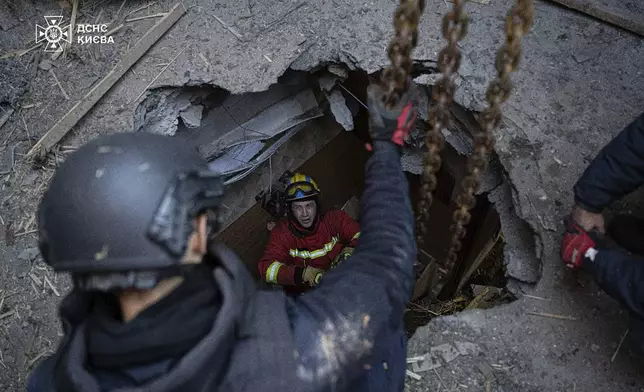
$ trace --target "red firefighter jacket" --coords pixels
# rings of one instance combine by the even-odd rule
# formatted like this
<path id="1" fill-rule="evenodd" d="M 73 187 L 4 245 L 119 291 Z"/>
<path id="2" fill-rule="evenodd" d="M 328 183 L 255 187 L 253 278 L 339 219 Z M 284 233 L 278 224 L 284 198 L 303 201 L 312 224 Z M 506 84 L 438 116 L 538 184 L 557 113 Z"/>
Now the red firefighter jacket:
<path id="1" fill-rule="evenodd" d="M 345 246 L 355 247 L 360 234 L 359 229 L 359 224 L 343 211 L 339 210 L 331 210 L 319 216 L 311 234 L 306 236 L 296 235 L 289 226 L 289 220 L 285 218 L 281 219 L 271 232 L 271 236 L 264 253 L 258 264 L 259 273 L 267 283 L 282 285 L 289 291 L 300 292 L 309 287 L 301 278 L 304 268 L 308 266 L 328 270 L 333 260 Z"/>

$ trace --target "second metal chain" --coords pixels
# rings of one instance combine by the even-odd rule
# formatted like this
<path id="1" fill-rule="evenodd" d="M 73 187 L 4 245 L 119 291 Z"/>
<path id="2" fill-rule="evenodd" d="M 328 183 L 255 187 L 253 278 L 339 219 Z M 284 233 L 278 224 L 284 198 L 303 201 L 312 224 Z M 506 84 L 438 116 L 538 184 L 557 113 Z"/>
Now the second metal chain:
<path id="1" fill-rule="evenodd" d="M 401 0 L 394 16 L 394 22 L 395 34 L 388 46 L 388 55 L 392 65 L 383 71 L 382 76 L 382 81 L 386 89 L 384 96 L 384 100 L 387 106 L 391 107 L 399 101 L 403 93 L 407 91 L 409 76 L 411 72 L 413 64 L 411 54 L 417 43 L 418 33 L 418 24 L 425 5 L 424 0 Z"/>
<path id="2" fill-rule="evenodd" d="M 442 34 L 449 44 L 441 50 L 438 56 L 438 67 L 442 74 L 441 78 L 432 88 L 432 100 L 434 105 L 430 107 L 425 143 L 427 150 L 424 157 L 424 164 L 421 191 L 421 199 L 418 206 L 417 225 L 417 243 L 422 244 L 427 231 L 427 222 L 429 218 L 429 210 L 433 201 L 433 193 L 437 186 L 436 174 L 441 166 L 440 152 L 445 142 L 441 130 L 451 127 L 451 118 L 449 107 L 453 100 L 456 87 L 453 81 L 453 75 L 459 70 L 461 54 L 457 44 L 467 33 L 469 19 L 463 8 L 463 2 L 459 0 L 453 0 L 453 8 L 443 17 L 442 28 Z"/>
<path id="3" fill-rule="evenodd" d="M 492 130 L 500 124 L 502 117 L 500 105 L 508 99 L 512 88 L 510 74 L 518 67 L 521 51 L 521 38 L 527 33 L 533 22 L 533 7 L 532 0 L 517 0 L 517 2 L 508 13 L 504 26 L 506 41 L 497 54 L 495 64 L 497 76 L 489 85 L 486 94 L 488 106 L 480 116 L 481 130 L 474 134 L 474 150 L 468 161 L 468 174 L 461 183 L 461 192 L 456 201 L 458 207 L 453 216 L 454 222 L 451 227 L 452 239 L 447 260 L 444 268 L 448 273 L 452 271 L 462 245 L 461 241 L 466 233 L 466 225 L 470 222 L 471 216 L 469 212 L 476 204 L 475 195 L 479 188 L 482 174 L 487 170 L 489 154 L 493 151 L 494 141 Z"/>

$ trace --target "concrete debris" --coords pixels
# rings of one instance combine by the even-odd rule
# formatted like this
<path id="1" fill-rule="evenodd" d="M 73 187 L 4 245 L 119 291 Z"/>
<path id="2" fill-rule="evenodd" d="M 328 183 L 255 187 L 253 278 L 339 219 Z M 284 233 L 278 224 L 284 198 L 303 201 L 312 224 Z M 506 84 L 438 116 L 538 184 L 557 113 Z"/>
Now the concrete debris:
<path id="1" fill-rule="evenodd" d="M 135 129 L 142 131 L 169 136 L 173 136 L 177 132 L 180 114 L 191 106 L 193 101 L 205 96 L 208 92 L 204 91 L 189 93 L 185 93 L 178 89 L 161 89 L 150 94 L 137 109 L 135 117 Z"/>
<path id="2" fill-rule="evenodd" d="M 50 60 L 46 59 L 44 59 L 40 62 L 39 67 L 40 69 L 44 71 L 49 71 L 51 68 L 52 70 L 53 65 Z"/>
<path id="3" fill-rule="evenodd" d="M 477 355 L 481 353 L 481 349 L 480 346 L 470 342 L 462 342 L 458 341 L 454 343 L 456 347 L 456 348 L 461 355 Z"/>
<path id="4" fill-rule="evenodd" d="M 354 128 L 353 114 L 347 105 L 345 98 L 341 90 L 335 89 L 330 93 L 325 92 L 325 96 L 326 96 L 330 106 L 331 111 L 336 121 L 347 131 L 352 131 Z"/>
<path id="5" fill-rule="evenodd" d="M 414 362 L 412 366 L 413 371 L 417 373 L 425 372 L 431 370 L 441 367 L 442 363 L 440 361 L 440 357 L 431 353 L 424 356 L 422 361 Z"/>
<path id="6" fill-rule="evenodd" d="M 0 29 L 7 31 L 8 30 L 20 24 L 20 20 L 14 13 L 8 3 L 2 2 L 0 5 Z"/>
<path id="7" fill-rule="evenodd" d="M 413 174 L 419 175 L 422 174 L 423 166 L 423 152 L 419 150 L 415 149 L 405 148 L 402 155 L 400 159 L 403 170 Z"/>
<path id="8" fill-rule="evenodd" d="M 470 355 L 477 354 L 481 351 L 478 346 L 472 343 L 466 342 L 454 343 L 460 348 L 456 349 L 453 345 L 447 343 L 432 347 L 431 348 L 429 353 L 416 359 L 420 359 L 412 363 L 412 368 L 414 372 L 420 373 L 435 369 L 442 366 L 441 358 L 446 363 L 450 363 L 461 355 Z"/>
<path id="9" fill-rule="evenodd" d="M 18 256 L 19 259 L 23 261 L 30 262 L 36 259 L 36 258 L 39 254 L 39 249 L 35 247 L 31 247 L 33 248 L 28 248 L 22 251 Z"/>
<path id="10" fill-rule="evenodd" d="M 200 126 L 202 117 L 203 107 L 202 105 L 193 105 L 182 111 L 179 115 L 186 127 L 191 128 L 196 128 Z"/>
<path id="11" fill-rule="evenodd" d="M 295 126 L 285 133 L 267 149 L 253 160 L 245 165 L 239 167 L 238 170 L 244 170 L 235 176 L 225 181 L 226 185 L 236 182 L 244 178 L 251 173 L 272 156 L 276 153 L 278 149 L 304 127 L 304 122 Z"/>
<path id="12" fill-rule="evenodd" d="M 228 148 L 238 144 L 245 143 L 255 140 L 266 140 L 286 131 L 299 124 L 323 115 L 312 90 L 306 89 L 284 98 L 278 94 L 272 94 L 268 91 L 269 96 L 263 98 L 272 101 L 269 106 L 257 113 L 253 112 L 254 106 L 250 99 L 255 97 L 250 95 L 244 96 L 231 96 L 231 99 L 245 100 L 247 108 L 243 115 L 247 117 L 247 121 L 242 121 L 238 118 L 233 118 L 231 112 L 225 107 L 231 102 L 224 102 L 221 107 L 212 110 L 205 126 L 209 124 L 216 124 L 216 129 L 210 133 L 211 140 L 207 141 L 199 146 L 199 150 L 206 159 L 211 159 L 221 154 Z M 207 127 L 205 131 L 210 131 Z"/>
<path id="13" fill-rule="evenodd" d="M 592 352 L 594 352 L 595 353 L 599 351 L 600 348 L 601 347 L 596 344 L 592 344 L 590 348 Z"/>
<path id="14" fill-rule="evenodd" d="M 598 46 L 593 44 L 593 45 L 588 47 L 572 53 L 573 58 L 579 63 L 583 63 L 593 59 L 599 56 L 606 51 L 604 46 Z"/>
<path id="15" fill-rule="evenodd" d="M 329 91 L 333 89 L 338 81 L 339 80 L 344 80 L 336 75 L 328 73 L 325 73 L 318 78 L 318 83 L 320 87 L 323 91 Z"/>
<path id="16" fill-rule="evenodd" d="M 436 353 L 447 363 L 452 361 L 462 354 L 458 351 L 455 347 L 448 343 L 437 346 L 431 348 L 430 356 Z"/>
<path id="17" fill-rule="evenodd" d="M 229 148 L 222 156 L 209 163 L 209 169 L 222 174 L 225 175 L 240 171 L 244 164 L 246 164 L 256 155 L 261 151 L 264 146 L 264 143 L 260 141 L 252 141 L 254 142 L 245 143 Z"/>
<path id="18" fill-rule="evenodd" d="M 418 381 L 422 379 L 422 376 L 419 375 L 415 373 L 408 370 L 406 370 L 406 375 Z"/>
<path id="19" fill-rule="evenodd" d="M 332 64 L 327 67 L 328 71 L 333 74 L 338 76 L 343 79 L 345 79 L 349 76 L 349 72 L 347 68 L 341 65 L 337 64 Z"/>
<path id="20" fill-rule="evenodd" d="M 527 283 L 533 283 L 537 282 L 541 274 L 541 265 L 540 256 L 537 252 L 536 245 L 540 238 L 534 234 L 530 226 L 524 221 L 518 217 L 514 211 L 513 204 L 512 188 L 508 182 L 504 181 L 500 186 L 490 192 L 488 196 L 488 200 L 495 204 L 495 208 L 499 214 L 502 229 L 505 241 L 504 252 L 504 261 L 506 265 L 508 276 Z M 534 249 L 536 251 L 525 251 Z"/>

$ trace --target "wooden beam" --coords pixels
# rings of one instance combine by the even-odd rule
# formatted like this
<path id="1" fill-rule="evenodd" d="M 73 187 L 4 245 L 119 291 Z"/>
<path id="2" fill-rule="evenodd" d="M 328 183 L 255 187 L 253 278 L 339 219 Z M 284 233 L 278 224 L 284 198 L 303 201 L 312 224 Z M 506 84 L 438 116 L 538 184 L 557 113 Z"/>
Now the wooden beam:
<path id="1" fill-rule="evenodd" d="M 46 133 L 31 149 L 27 154 L 27 158 L 32 158 L 36 155 L 43 156 L 65 136 L 78 122 L 116 83 L 184 14 L 187 10 L 183 3 L 179 1 L 165 17 L 161 19 L 149 30 L 136 43 L 101 81 L 93 88 Z"/>
<path id="2" fill-rule="evenodd" d="M 596 0 L 551 0 L 551 1 L 594 17 L 608 23 L 632 32 L 644 37 L 644 15 L 640 13 L 630 11 L 627 7 L 626 3 L 630 1 L 636 8 L 635 0 L 629 0 L 608 2 Z"/>

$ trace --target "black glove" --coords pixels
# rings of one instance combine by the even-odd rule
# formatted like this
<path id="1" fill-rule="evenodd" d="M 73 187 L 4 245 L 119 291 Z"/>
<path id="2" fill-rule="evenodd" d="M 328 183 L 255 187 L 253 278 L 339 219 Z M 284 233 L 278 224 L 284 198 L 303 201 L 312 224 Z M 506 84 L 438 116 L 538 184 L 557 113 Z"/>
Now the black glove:
<path id="1" fill-rule="evenodd" d="M 370 114 L 370 135 L 373 141 L 379 140 L 384 141 L 389 141 L 399 146 L 403 145 L 405 139 L 414 125 L 416 117 L 416 111 L 418 92 L 416 85 L 410 79 L 408 89 L 402 96 L 398 103 L 390 109 L 385 106 L 382 99 L 384 91 L 384 88 L 378 84 L 370 84 L 367 90 L 368 105 Z"/>

